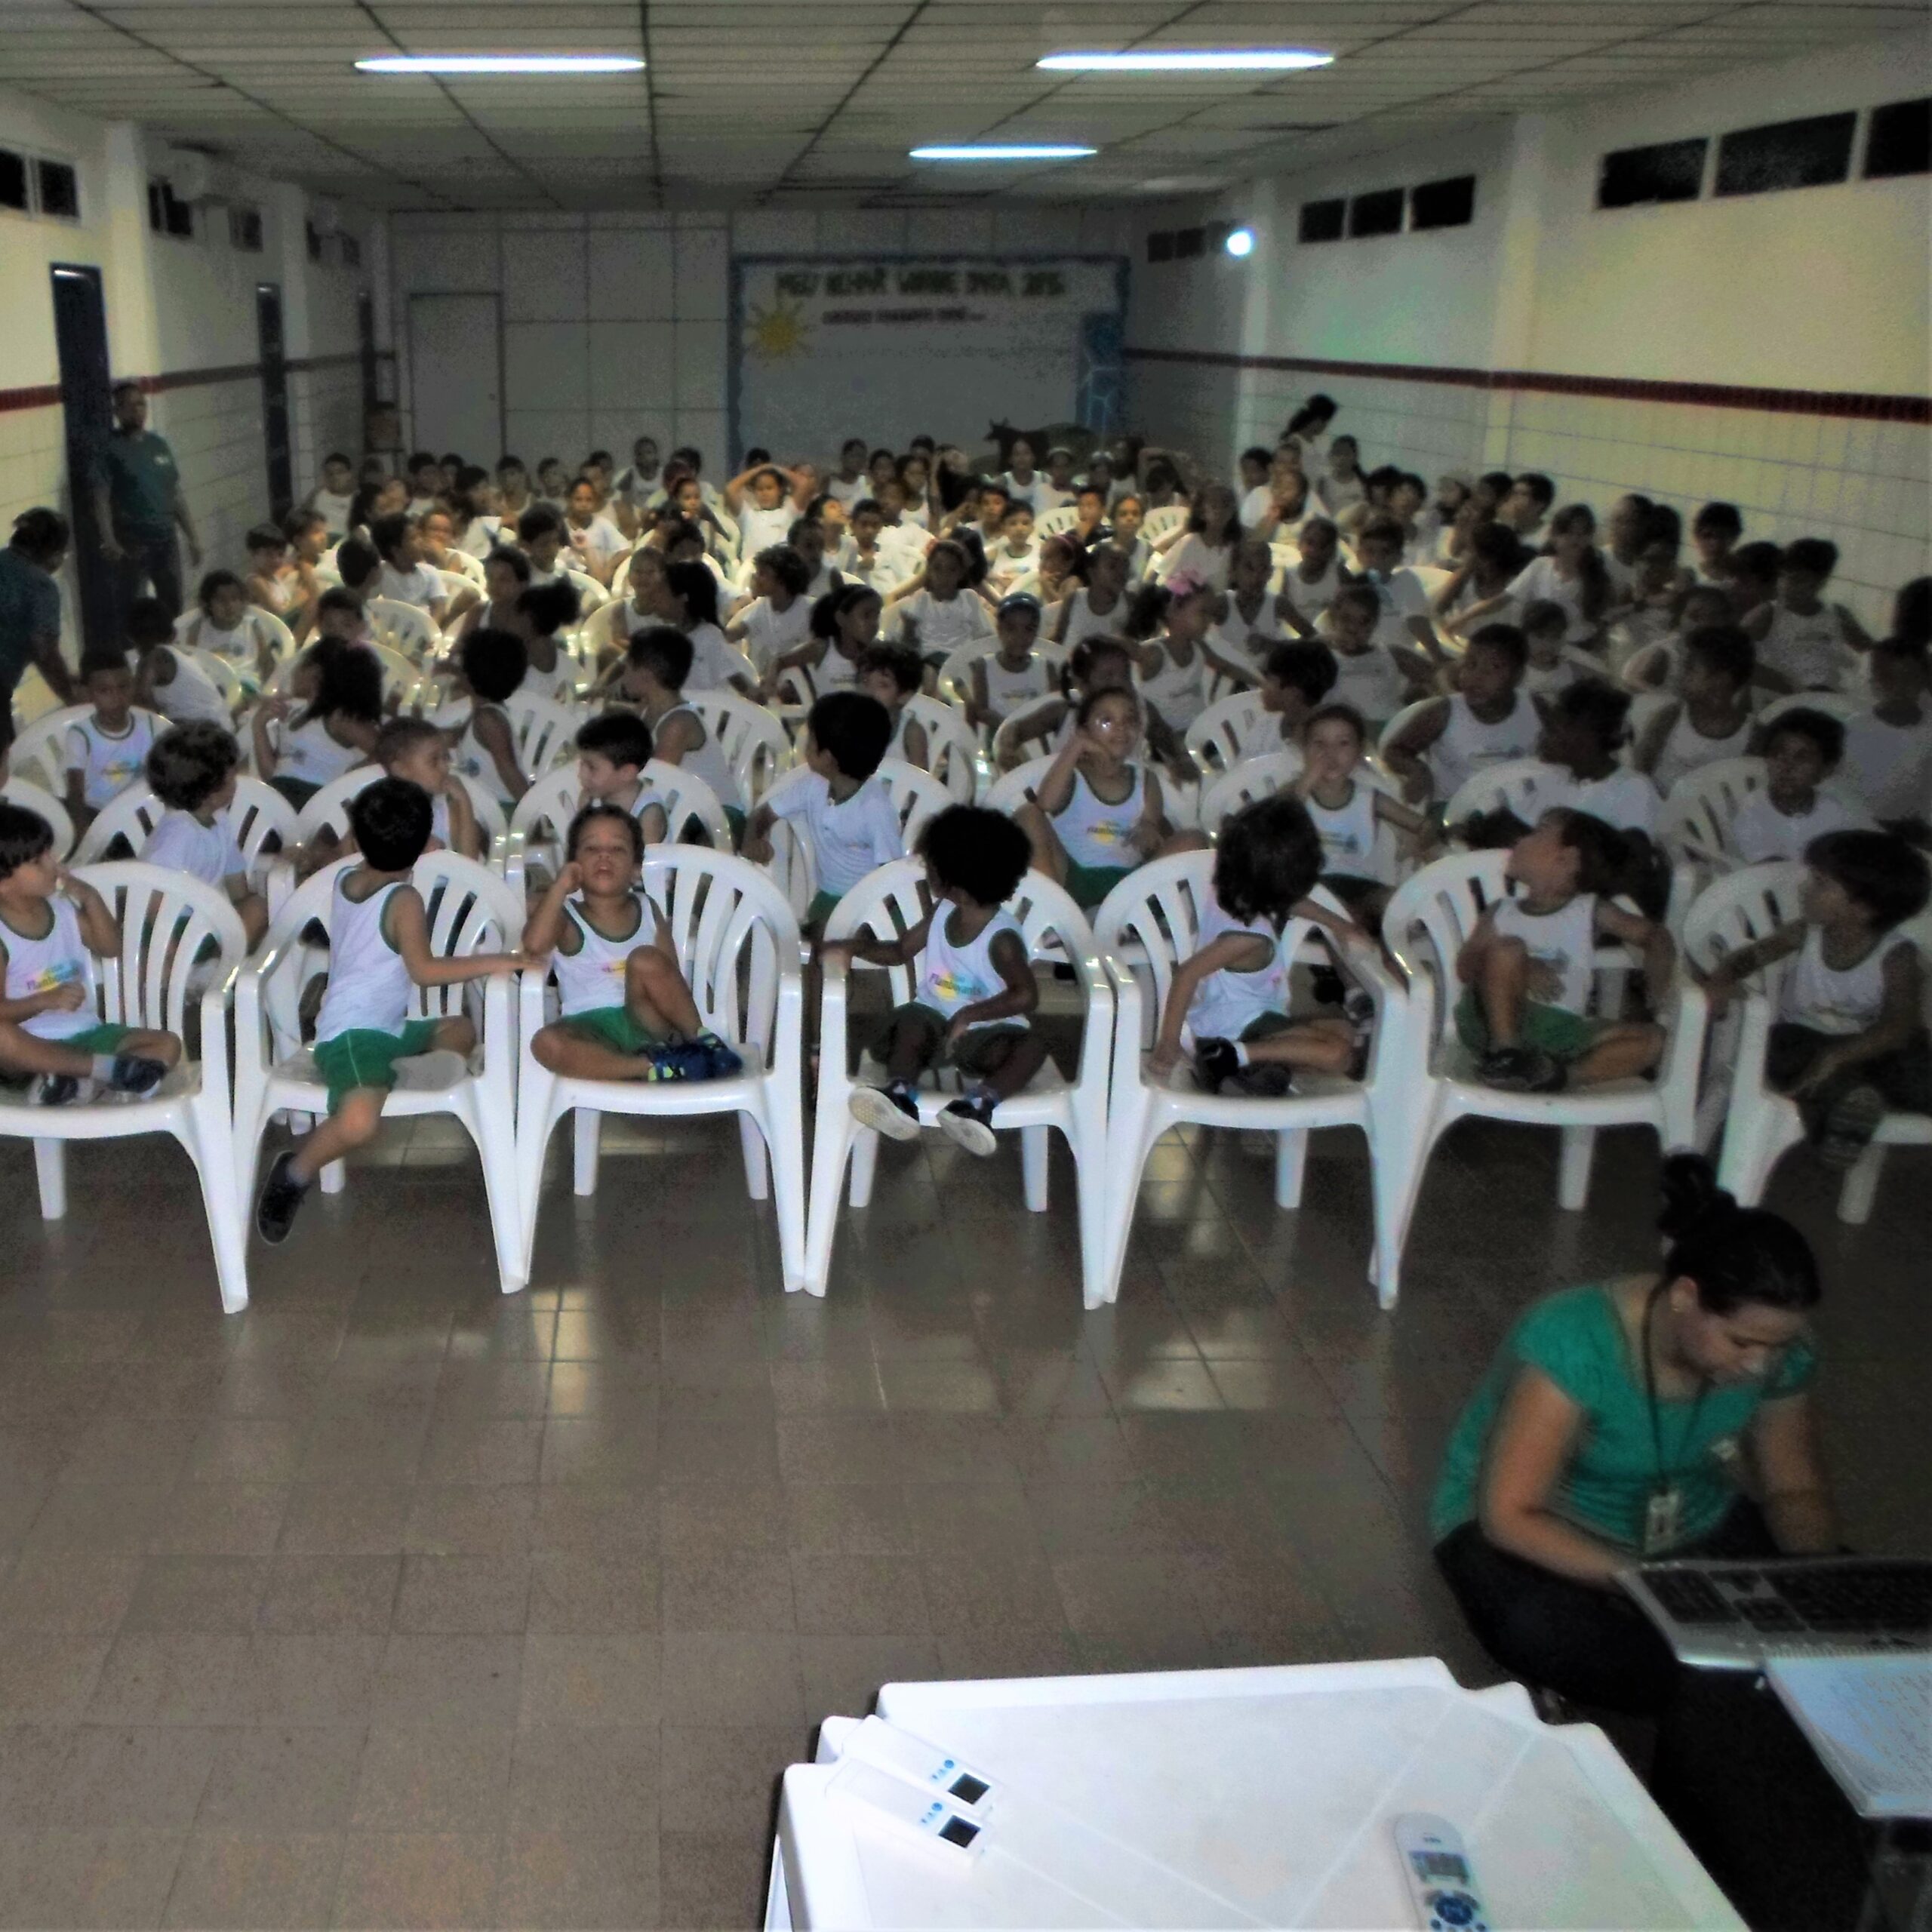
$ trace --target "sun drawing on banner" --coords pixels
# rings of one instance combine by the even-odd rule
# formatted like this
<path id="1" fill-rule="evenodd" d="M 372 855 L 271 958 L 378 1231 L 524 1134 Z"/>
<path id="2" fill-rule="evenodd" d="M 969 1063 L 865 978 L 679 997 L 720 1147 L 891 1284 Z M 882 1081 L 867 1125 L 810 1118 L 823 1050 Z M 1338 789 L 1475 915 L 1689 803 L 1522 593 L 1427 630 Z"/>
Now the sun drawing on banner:
<path id="1" fill-rule="evenodd" d="M 780 361 L 801 355 L 808 343 L 810 331 L 801 306 L 780 299 L 770 309 L 758 305 L 752 306 L 745 332 L 746 345 L 754 355 L 761 360 Z"/>

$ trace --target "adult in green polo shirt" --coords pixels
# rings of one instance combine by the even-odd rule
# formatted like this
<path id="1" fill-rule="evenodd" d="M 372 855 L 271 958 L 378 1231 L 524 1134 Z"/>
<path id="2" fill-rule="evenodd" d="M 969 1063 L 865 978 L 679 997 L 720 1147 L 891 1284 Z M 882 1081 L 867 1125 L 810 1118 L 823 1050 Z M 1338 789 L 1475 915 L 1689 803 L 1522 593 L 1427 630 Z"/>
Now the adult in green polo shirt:
<path id="1" fill-rule="evenodd" d="M 1815 1364 L 1805 1321 L 1820 1292 L 1815 1261 L 1802 1235 L 1777 1214 L 1738 1207 L 1700 1157 L 1680 1154 L 1666 1161 L 1663 1230 L 1671 1242 L 1661 1273 L 1561 1291 L 1535 1305 L 1519 1320 L 1452 1433 L 1430 1515 L 1438 1564 L 1480 1641 L 1511 1675 L 1593 1706 L 1653 1715 L 1669 1702 L 1677 1673 L 1671 1650 L 1617 1583 L 1617 1571 L 1646 1558 L 1818 1554 L 1838 1547 L 1836 1523 L 1817 1456 L 1809 1386 Z"/>
<path id="2" fill-rule="evenodd" d="M 180 614 L 183 602 L 176 528 L 186 543 L 191 567 L 198 567 L 202 553 L 181 489 L 174 456 L 165 438 L 147 429 L 148 400 L 137 383 L 124 381 L 113 390 L 115 427 L 98 460 L 94 481 L 96 509 L 103 553 L 115 568 L 118 603 L 123 616 L 149 583 L 172 618 Z"/>
<path id="3" fill-rule="evenodd" d="M 66 519 L 51 509 L 39 506 L 22 513 L 14 521 L 10 543 L 0 550 L 0 765 L 14 737 L 11 696 L 28 667 L 36 665 L 62 703 L 75 702 L 73 685 L 60 651 L 61 598 L 54 575 L 63 561 L 70 538 Z"/>

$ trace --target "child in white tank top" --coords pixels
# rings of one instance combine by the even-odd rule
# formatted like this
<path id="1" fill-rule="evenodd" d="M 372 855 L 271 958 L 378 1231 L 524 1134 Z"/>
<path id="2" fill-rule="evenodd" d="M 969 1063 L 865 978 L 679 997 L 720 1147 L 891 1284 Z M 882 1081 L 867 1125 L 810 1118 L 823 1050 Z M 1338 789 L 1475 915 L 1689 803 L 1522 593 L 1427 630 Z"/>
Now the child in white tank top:
<path id="1" fill-rule="evenodd" d="M 1457 672 L 1459 688 L 1450 696 L 1432 700 L 1395 734 L 1383 752 L 1388 768 L 1404 780 L 1407 796 L 1418 800 L 1428 795 L 1444 805 L 1473 775 L 1490 766 L 1536 756 L 1543 724 L 1536 706 L 1521 689 L 1527 650 L 1522 634 L 1514 625 L 1496 624 L 1483 626 L 1470 639 Z"/>
<path id="2" fill-rule="evenodd" d="M 661 844 L 672 835 L 662 795 L 644 781 L 642 774 L 652 755 L 652 735 L 644 720 L 634 712 L 614 709 L 586 721 L 577 733 L 578 807 L 593 801 L 609 804 L 629 814 L 638 824 L 644 844 Z"/>
<path id="3" fill-rule="evenodd" d="M 1168 838 L 1158 778 L 1136 759 L 1143 734 L 1143 713 L 1133 691 L 1109 688 L 1088 694 L 1071 716 L 1075 725 L 1030 800 L 1014 814 L 1033 843 L 1035 867 L 1065 886 L 1084 911 L 1099 906 L 1119 880 L 1161 851 Z"/>
<path id="4" fill-rule="evenodd" d="M 977 729 L 992 733 L 1009 717 L 1022 715 L 1045 700 L 1050 694 L 1051 673 L 1047 660 L 1035 652 L 1043 612 L 1038 600 L 1023 592 L 1002 599 L 995 614 L 996 648 L 971 661 L 967 721 Z"/>
<path id="5" fill-rule="evenodd" d="M 912 699 L 919 693 L 923 679 L 923 665 L 910 648 L 882 645 L 872 647 L 862 659 L 859 689 L 883 704 L 893 720 L 894 731 L 884 756 L 930 770 L 932 749 L 928 734 L 909 708 Z"/>
<path id="6" fill-rule="evenodd" d="M 992 1153 L 997 1106 L 1023 1090 L 1046 1063 L 1046 1048 L 1026 1017 L 1038 1004 L 1038 986 L 1023 928 L 1004 906 L 1027 873 L 1030 851 L 1024 832 L 1003 814 L 957 804 L 938 814 L 925 829 L 921 849 L 934 908 L 926 918 L 901 935 L 825 941 L 820 952 L 826 961 L 911 968 L 910 998 L 895 1008 L 871 1051 L 884 1065 L 884 1084 L 856 1086 L 848 1104 L 860 1124 L 897 1140 L 915 1139 L 923 1124 L 915 1089 L 925 1070 L 948 1066 L 958 1069 L 965 1091 L 935 1112 L 933 1124 L 971 1153 Z"/>
<path id="7" fill-rule="evenodd" d="M 1706 764 L 1748 754 L 1754 724 L 1748 701 L 1755 655 L 1749 639 L 1740 629 L 1729 626 L 1700 629 L 1685 639 L 1678 700 L 1662 705 L 1646 724 L 1632 758 L 1635 769 L 1649 774 L 1660 793 L 1666 797 L 1681 780 Z"/>
<path id="8" fill-rule="evenodd" d="M 651 732 L 653 755 L 662 762 L 689 769 L 710 787 L 725 811 L 735 841 L 742 838 L 747 804 L 743 786 L 705 718 L 683 697 L 684 686 L 693 661 L 690 640 L 684 634 L 664 626 L 638 632 L 630 647 L 619 687 L 623 696 L 641 708 Z"/>
<path id="9" fill-rule="evenodd" d="M 1204 642 L 1217 605 L 1217 593 L 1201 580 L 1187 573 L 1177 573 L 1166 588 L 1164 629 L 1137 649 L 1142 705 L 1177 735 L 1181 734 L 1206 706 L 1208 662 Z M 1143 594 L 1150 601 L 1162 596 L 1157 589 Z"/>
<path id="10" fill-rule="evenodd" d="M 724 632 L 728 643 L 741 647 L 761 678 L 780 657 L 798 649 L 809 641 L 811 601 L 808 594 L 812 576 L 803 558 L 787 544 L 780 543 L 759 551 L 754 561 L 749 584 L 752 599 L 741 609 Z"/>
<path id="11" fill-rule="evenodd" d="M 1229 586 L 1204 642 L 1211 668 L 1248 686 L 1257 683 L 1269 648 L 1292 635 L 1312 631 L 1312 625 L 1300 616 L 1290 598 L 1269 589 L 1275 566 L 1267 543 L 1250 539 L 1236 546 Z"/>
<path id="12" fill-rule="evenodd" d="M 1383 828 L 1425 846 L 1433 841 L 1432 823 L 1372 783 L 1365 761 L 1367 748 L 1363 719 L 1346 705 L 1330 704 L 1315 710 L 1302 734 L 1305 767 L 1293 789 L 1307 810 L 1323 847 L 1321 880 L 1371 934 L 1379 933 L 1381 918 L 1396 879 Z"/>
<path id="13" fill-rule="evenodd" d="M 94 709 L 68 729 L 65 750 L 66 804 L 79 829 L 141 776 L 156 735 L 153 714 L 132 708 L 135 680 L 122 653 L 110 652 L 90 655 L 82 665 L 82 689 Z"/>

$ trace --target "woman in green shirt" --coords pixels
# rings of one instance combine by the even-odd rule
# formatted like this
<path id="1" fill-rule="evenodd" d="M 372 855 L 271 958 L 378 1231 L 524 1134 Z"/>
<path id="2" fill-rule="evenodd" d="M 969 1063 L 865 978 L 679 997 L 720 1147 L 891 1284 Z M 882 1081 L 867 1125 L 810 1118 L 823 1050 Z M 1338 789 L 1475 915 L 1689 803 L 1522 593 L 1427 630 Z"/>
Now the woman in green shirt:
<path id="1" fill-rule="evenodd" d="M 1519 1320 L 1452 1434 L 1430 1514 L 1437 1561 L 1479 1639 L 1511 1675 L 1592 1706 L 1654 1713 L 1669 1700 L 1675 1666 L 1669 1648 L 1615 1582 L 1617 1571 L 1643 1558 L 1697 1555 L 1742 1557 L 1829 1552 L 1839 1540 L 1817 1454 L 1809 1386 L 1815 1362 L 1805 1317 L 1820 1296 L 1816 1263 L 1802 1235 L 1777 1214 L 1737 1207 L 1700 1158 L 1680 1154 L 1665 1162 L 1663 1231 L 1671 1243 L 1661 1273 L 1563 1291 L 1537 1303 Z"/>

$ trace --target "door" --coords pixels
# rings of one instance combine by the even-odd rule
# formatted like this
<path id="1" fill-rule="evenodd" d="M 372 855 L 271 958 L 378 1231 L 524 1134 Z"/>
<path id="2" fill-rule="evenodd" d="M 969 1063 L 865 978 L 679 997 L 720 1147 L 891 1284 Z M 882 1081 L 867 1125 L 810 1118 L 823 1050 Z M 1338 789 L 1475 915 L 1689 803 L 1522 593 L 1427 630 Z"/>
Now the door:
<path id="1" fill-rule="evenodd" d="M 412 295 L 409 301 L 409 340 L 413 447 L 460 452 L 469 461 L 492 466 L 503 447 L 501 299 L 494 293 Z"/>
<path id="2" fill-rule="evenodd" d="M 65 432 L 70 516 L 74 531 L 72 558 L 79 605 L 79 629 L 84 645 L 118 641 L 118 621 L 112 570 L 102 554 L 91 482 L 112 426 L 112 386 L 100 272 L 95 267 L 57 264 L 51 268 L 52 294 Z"/>
<path id="3" fill-rule="evenodd" d="M 256 285 L 258 348 L 263 383 L 264 430 L 269 494 L 274 518 L 278 521 L 293 508 L 294 491 L 287 368 L 283 334 L 281 295 L 278 285 L 264 283 Z"/>

